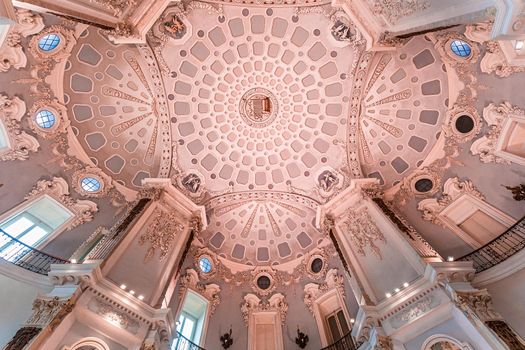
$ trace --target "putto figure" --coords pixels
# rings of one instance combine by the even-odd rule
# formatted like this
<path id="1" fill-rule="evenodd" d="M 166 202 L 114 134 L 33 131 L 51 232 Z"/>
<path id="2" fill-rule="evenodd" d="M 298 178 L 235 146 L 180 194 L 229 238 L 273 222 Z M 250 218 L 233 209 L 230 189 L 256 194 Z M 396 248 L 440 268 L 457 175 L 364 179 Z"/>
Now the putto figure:
<path id="1" fill-rule="evenodd" d="M 182 20 L 177 16 L 178 15 L 172 14 L 170 19 L 163 22 L 163 26 L 165 31 L 171 36 L 176 39 L 179 39 L 183 37 L 186 33 L 186 27 Z"/>

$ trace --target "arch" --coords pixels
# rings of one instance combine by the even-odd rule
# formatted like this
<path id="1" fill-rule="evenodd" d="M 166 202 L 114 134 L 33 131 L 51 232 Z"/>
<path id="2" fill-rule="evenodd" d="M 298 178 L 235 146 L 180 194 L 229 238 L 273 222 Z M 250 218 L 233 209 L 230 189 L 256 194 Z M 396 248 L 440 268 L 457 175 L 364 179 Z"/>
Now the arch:
<path id="1" fill-rule="evenodd" d="M 109 346 L 102 340 L 94 337 L 87 337 L 78 341 L 69 347 L 64 347 L 63 350 L 110 350 Z"/>
<path id="2" fill-rule="evenodd" d="M 474 350 L 471 345 L 465 342 L 461 342 L 454 338 L 444 334 L 435 334 L 426 339 L 423 343 L 421 350 Z M 450 346 L 449 348 L 445 347 L 437 347 L 435 346 L 441 343 L 442 344 L 449 344 Z"/>

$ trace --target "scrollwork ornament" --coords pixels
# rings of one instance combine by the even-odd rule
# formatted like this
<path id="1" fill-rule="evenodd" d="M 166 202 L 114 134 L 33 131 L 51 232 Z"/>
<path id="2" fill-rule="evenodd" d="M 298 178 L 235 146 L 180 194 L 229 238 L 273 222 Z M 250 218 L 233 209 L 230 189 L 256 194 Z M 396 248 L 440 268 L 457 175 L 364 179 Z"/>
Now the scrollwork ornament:
<path id="1" fill-rule="evenodd" d="M 76 39 L 74 34 L 74 30 L 65 26 L 59 25 L 53 25 L 48 27 L 47 27 L 38 34 L 32 37 L 29 43 L 29 50 L 36 59 L 40 61 L 52 60 L 58 62 L 66 58 L 70 55 L 71 50 L 76 43 Z M 38 43 L 41 37 L 49 34 L 55 34 L 59 36 L 60 42 L 56 48 L 50 51 L 44 51 L 40 49 Z"/>
<path id="2" fill-rule="evenodd" d="M 288 309 L 288 305 L 285 301 L 284 295 L 280 293 L 274 294 L 266 301 L 259 299 L 256 295 L 252 294 L 248 294 L 244 297 L 244 301 L 241 305 L 241 312 L 244 321 L 247 327 L 250 321 L 250 317 L 253 313 L 260 312 L 265 312 L 272 311 L 276 312 L 279 316 L 281 322 L 281 326 L 285 326 L 286 317 Z"/>
<path id="3" fill-rule="evenodd" d="M 97 205 L 93 202 L 86 200 L 76 200 L 70 197 L 67 183 L 63 178 L 55 177 L 51 180 L 42 180 L 38 181 L 33 189 L 25 198 L 27 201 L 32 201 L 44 195 L 50 196 L 73 213 L 73 217 L 67 223 L 66 227 L 68 231 L 77 226 L 90 221 L 93 219 L 93 214 L 98 211 Z"/>
<path id="4" fill-rule="evenodd" d="M 25 113 L 26 109 L 25 103 L 17 97 L 9 99 L 6 95 L 0 94 L 0 134 L 2 131 L 2 124 L 6 134 L 8 146 L 4 149 L 0 149 L 0 161 L 17 160 L 27 160 L 29 156 L 30 152 L 37 152 L 40 145 L 36 139 L 23 131 L 20 124 L 22 117 Z"/>
<path id="5" fill-rule="evenodd" d="M 320 283 L 310 283 L 304 286 L 304 298 L 303 300 L 306 306 L 312 314 L 315 314 L 313 306 L 316 300 L 330 291 L 335 290 L 344 298 L 345 297 L 344 282 L 344 277 L 338 274 L 338 269 L 330 269 L 327 273 L 324 282 Z"/>
<path id="6" fill-rule="evenodd" d="M 170 213 L 160 209 L 156 209 L 153 215 L 153 220 L 146 229 L 146 232 L 139 237 L 139 244 L 143 245 L 148 241 L 150 245 L 144 258 L 144 262 L 147 263 L 155 254 L 157 250 L 160 250 L 159 261 L 163 261 L 167 256 L 171 248 L 176 236 L 182 234 L 184 229 L 184 225 L 180 223 L 178 216 L 174 213 L 170 212 Z"/>
<path id="7" fill-rule="evenodd" d="M 374 254 L 381 259 L 382 258 L 379 247 L 376 245 L 376 241 L 380 241 L 386 244 L 386 239 L 381 231 L 377 227 L 372 220 L 366 209 L 361 210 L 356 212 L 352 211 L 348 212 L 345 219 L 339 224 L 339 226 L 344 235 L 349 235 L 350 239 L 359 255 L 366 256 L 365 248 L 369 247 Z"/>
<path id="8" fill-rule="evenodd" d="M 210 302 L 210 315 L 213 315 L 217 306 L 221 303 L 220 294 L 221 288 L 216 284 L 205 284 L 200 282 L 199 275 L 194 269 L 187 269 L 186 272 L 180 279 L 179 297 L 182 301 L 185 296 L 188 289 L 190 289 L 195 292 L 202 296 Z"/>
<path id="9" fill-rule="evenodd" d="M 431 0 L 368 0 L 371 7 L 372 12 L 377 15 L 383 16 L 391 25 L 395 25 L 402 17 L 406 17 L 411 15 L 417 12 L 421 12 L 431 7 Z"/>
<path id="10" fill-rule="evenodd" d="M 59 103 L 57 99 L 52 99 L 44 98 L 46 99 L 41 99 L 35 102 L 28 113 L 29 121 L 29 125 L 33 131 L 42 137 L 48 139 L 53 138 L 60 134 L 66 133 L 67 129 L 70 124 L 67 114 L 67 110 L 65 106 Z M 35 118 L 37 113 L 42 110 L 47 110 L 53 113 L 55 120 L 53 125 L 48 128 L 43 128 L 38 125 Z"/>

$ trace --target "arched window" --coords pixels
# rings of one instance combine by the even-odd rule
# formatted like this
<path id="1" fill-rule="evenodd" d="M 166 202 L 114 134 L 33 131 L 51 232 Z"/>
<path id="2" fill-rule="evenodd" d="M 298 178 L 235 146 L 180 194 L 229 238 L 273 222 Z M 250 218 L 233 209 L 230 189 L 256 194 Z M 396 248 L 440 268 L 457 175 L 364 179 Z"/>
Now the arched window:
<path id="1" fill-rule="evenodd" d="M 430 337 L 424 342 L 422 346 L 422 350 L 474 350 L 469 344 L 464 342 L 462 343 L 455 339 L 449 336 L 442 334 L 437 334 Z"/>
<path id="2" fill-rule="evenodd" d="M 87 338 L 85 338 L 75 343 L 69 347 L 64 347 L 63 350 L 110 350 L 109 346 L 103 341 L 97 338 L 91 337 Z"/>

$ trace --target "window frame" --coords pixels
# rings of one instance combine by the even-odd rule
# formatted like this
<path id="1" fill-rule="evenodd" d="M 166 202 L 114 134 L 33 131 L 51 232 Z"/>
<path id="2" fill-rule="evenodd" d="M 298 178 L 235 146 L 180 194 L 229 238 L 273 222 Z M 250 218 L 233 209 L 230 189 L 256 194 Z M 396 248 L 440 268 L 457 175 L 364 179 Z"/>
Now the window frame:
<path id="1" fill-rule="evenodd" d="M 75 213 L 58 200 L 47 194 L 42 194 L 24 202 L 0 215 L 0 225 L 4 226 L 6 222 L 10 222 L 21 215 L 28 215 L 35 216 L 26 211 L 34 204 L 45 197 L 53 201 L 57 205 L 67 212 L 70 216 L 69 218 L 55 229 L 50 232 L 37 243 L 31 247 L 38 250 L 42 250 L 48 244 L 67 229 L 75 218 Z M 0 247 L 0 251 L 5 248 Z"/>

